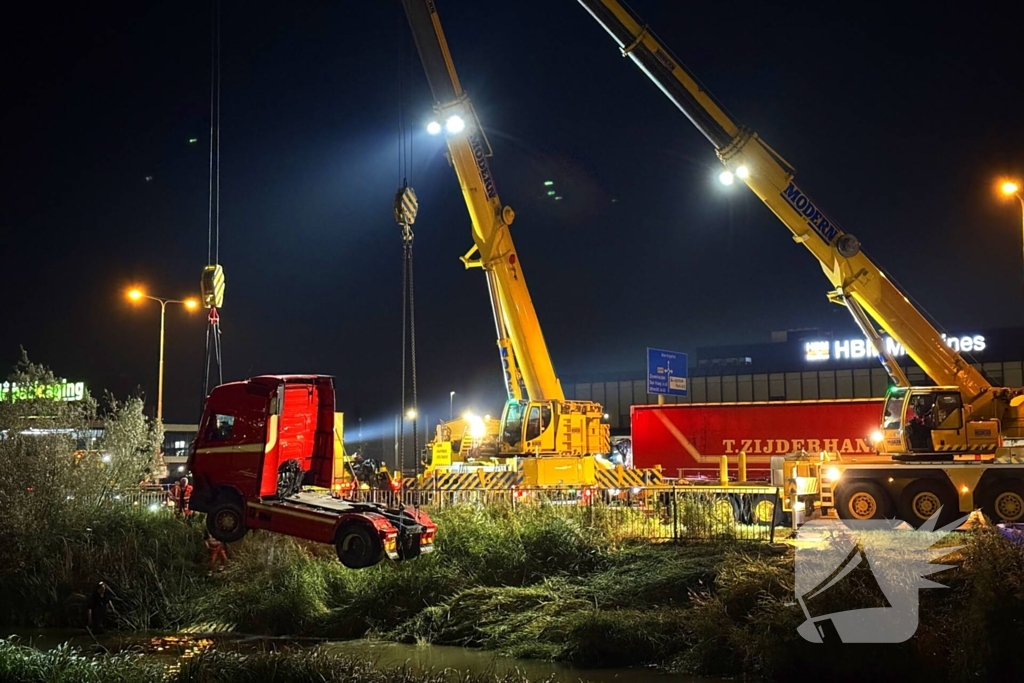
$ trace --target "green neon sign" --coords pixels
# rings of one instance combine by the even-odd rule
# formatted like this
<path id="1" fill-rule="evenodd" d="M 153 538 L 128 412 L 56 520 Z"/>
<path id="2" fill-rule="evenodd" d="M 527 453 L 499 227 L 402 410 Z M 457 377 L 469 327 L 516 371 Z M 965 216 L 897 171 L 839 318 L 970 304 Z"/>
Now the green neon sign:
<path id="1" fill-rule="evenodd" d="M 64 382 L 49 384 L 22 384 L 10 382 L 0 383 L 0 401 L 12 401 L 38 399 L 58 401 L 79 401 L 84 398 L 85 387 L 83 382 Z"/>

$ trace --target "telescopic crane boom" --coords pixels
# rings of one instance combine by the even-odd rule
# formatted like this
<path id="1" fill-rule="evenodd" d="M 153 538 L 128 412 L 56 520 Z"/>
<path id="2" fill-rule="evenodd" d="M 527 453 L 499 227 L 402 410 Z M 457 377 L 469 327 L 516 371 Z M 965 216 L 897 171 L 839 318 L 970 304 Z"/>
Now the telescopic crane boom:
<path id="1" fill-rule="evenodd" d="M 859 326 L 875 345 L 898 387 L 890 392 L 879 445 L 883 451 L 901 457 L 970 452 L 985 454 L 1001 451 L 1005 437 L 1016 440 L 1024 436 L 1019 409 L 1024 397 L 1020 389 L 996 388 L 946 343 L 945 339 L 861 250 L 857 238 L 841 229 L 796 183 L 793 168 L 753 131 L 737 124 L 657 38 L 616 0 L 579 0 L 580 4 L 606 29 L 622 50 L 691 121 L 712 144 L 729 174 L 745 183 L 791 231 L 794 241 L 804 246 L 817 259 L 833 287 L 829 300 L 847 305 Z M 910 389 L 899 367 L 885 356 L 885 350 L 865 313 L 894 339 L 938 386 Z"/>
<path id="2" fill-rule="evenodd" d="M 499 449 L 507 455 L 552 455 L 577 456 L 608 453 L 608 426 L 601 422 L 603 411 L 599 404 L 587 401 L 566 401 L 551 360 L 509 228 L 516 214 L 500 201 L 489 165 L 490 146 L 468 96 L 460 84 L 433 0 L 401 0 L 435 101 L 436 122 L 432 124 L 435 132 L 444 132 L 450 162 L 455 170 L 470 215 L 474 245 L 462 258 L 467 268 L 480 267 L 485 271 L 496 322 L 509 399 L 502 420 Z"/>

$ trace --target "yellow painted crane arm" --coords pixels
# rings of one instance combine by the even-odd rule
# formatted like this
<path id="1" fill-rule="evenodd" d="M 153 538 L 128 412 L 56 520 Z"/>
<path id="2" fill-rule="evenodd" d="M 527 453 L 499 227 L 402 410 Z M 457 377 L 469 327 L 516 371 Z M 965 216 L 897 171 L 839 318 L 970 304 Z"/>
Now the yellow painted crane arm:
<path id="1" fill-rule="evenodd" d="M 435 100 L 435 108 L 470 216 L 475 247 L 479 260 L 466 265 L 479 265 L 487 270 L 501 343 L 501 328 L 505 327 L 514 355 L 513 366 L 517 361 L 527 393 L 532 400 L 563 401 L 564 396 L 548 352 L 539 322 L 509 230 L 515 215 L 511 208 L 503 205 L 497 193 L 488 161 L 490 148 L 471 103 L 460 85 L 433 0 L 401 0 Z M 511 387 L 518 383 L 513 376 L 511 385 L 507 376 L 506 383 Z"/>
<path id="2" fill-rule="evenodd" d="M 914 361 L 939 385 L 958 386 L 967 403 L 978 400 L 992 388 L 982 375 L 946 344 L 944 338 L 910 302 L 906 296 L 864 255 L 856 238 L 845 232 L 796 184 L 793 170 L 783 158 L 751 131 L 736 124 L 684 66 L 675 59 L 650 31 L 616 0 L 578 0 L 614 39 L 621 49 L 695 125 L 714 146 L 726 169 L 746 184 L 790 230 L 794 240 L 810 251 L 818 261 L 834 288 L 834 298 L 853 300 L 897 342 L 901 344 Z"/>

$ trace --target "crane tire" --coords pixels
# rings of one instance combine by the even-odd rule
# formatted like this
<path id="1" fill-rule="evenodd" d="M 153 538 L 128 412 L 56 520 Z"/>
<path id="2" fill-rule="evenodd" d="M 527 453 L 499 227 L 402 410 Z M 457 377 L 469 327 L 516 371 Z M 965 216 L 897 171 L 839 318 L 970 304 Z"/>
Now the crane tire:
<path id="1" fill-rule="evenodd" d="M 893 515 L 893 503 L 887 492 L 878 483 L 868 480 L 857 480 L 841 481 L 836 491 L 836 509 L 840 519 L 855 521 L 891 519 Z"/>
<path id="2" fill-rule="evenodd" d="M 927 478 L 911 481 L 900 494 L 899 506 L 900 518 L 915 528 L 920 528 L 932 515 L 939 514 L 935 527 L 942 527 L 959 518 L 959 498 L 951 485 L 940 480 Z"/>
<path id="3" fill-rule="evenodd" d="M 996 522 L 1018 523 L 1024 521 L 1024 482 L 1018 479 L 1005 478 L 994 481 L 985 486 L 985 494 L 980 502 L 981 509 L 989 518 Z"/>
<path id="4" fill-rule="evenodd" d="M 376 565 L 384 559 L 385 553 L 381 540 L 365 526 L 357 523 L 350 523 L 338 530 L 335 543 L 338 559 L 346 567 L 352 569 L 361 569 Z"/>

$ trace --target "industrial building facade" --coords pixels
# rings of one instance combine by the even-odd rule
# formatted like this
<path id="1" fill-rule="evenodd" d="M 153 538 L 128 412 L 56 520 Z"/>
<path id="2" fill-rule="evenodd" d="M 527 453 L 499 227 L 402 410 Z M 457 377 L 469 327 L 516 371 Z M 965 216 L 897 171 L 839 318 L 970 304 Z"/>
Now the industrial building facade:
<path id="1" fill-rule="evenodd" d="M 738 402 L 883 397 L 890 386 L 890 380 L 869 343 L 857 334 L 821 333 L 815 329 L 773 333 L 770 343 L 698 348 L 690 358 L 688 372 L 688 395 L 684 397 L 665 396 L 666 403 L 731 403 Z M 956 349 L 995 386 L 1024 387 L 1024 327 L 949 335 L 947 345 Z M 603 405 L 612 429 L 629 427 L 630 405 L 658 402 L 658 396 L 648 394 L 644 373 L 597 373 L 590 376 L 566 377 L 563 386 L 567 398 L 597 401 Z M 913 384 L 927 385 L 932 382 L 897 343 L 885 337 L 887 349 L 902 367 Z"/>

